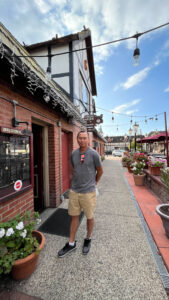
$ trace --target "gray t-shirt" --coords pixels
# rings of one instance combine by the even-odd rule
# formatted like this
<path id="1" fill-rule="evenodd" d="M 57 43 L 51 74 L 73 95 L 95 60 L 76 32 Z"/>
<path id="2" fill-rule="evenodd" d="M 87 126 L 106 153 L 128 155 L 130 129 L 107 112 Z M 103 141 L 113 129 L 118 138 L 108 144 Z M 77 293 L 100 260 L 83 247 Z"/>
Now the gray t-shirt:
<path id="1" fill-rule="evenodd" d="M 81 193 L 89 193 L 94 191 L 96 187 L 96 169 L 103 164 L 101 162 L 100 156 L 97 151 L 89 147 L 88 148 L 84 153 L 82 153 L 81 153 L 79 148 L 73 151 L 71 157 L 71 163 L 74 169 L 74 175 L 71 188 L 74 192 Z M 84 162 L 81 162 L 81 154 L 83 155 L 84 154 Z"/>

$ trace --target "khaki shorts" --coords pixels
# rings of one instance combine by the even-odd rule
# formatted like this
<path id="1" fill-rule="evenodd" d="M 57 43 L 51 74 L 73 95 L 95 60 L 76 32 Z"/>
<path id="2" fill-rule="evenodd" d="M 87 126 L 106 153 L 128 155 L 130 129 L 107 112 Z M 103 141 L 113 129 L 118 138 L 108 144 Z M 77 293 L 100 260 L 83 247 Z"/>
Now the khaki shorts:
<path id="1" fill-rule="evenodd" d="M 82 208 L 87 219 L 92 219 L 93 217 L 96 204 L 96 191 L 95 191 L 88 193 L 83 194 L 74 192 L 75 191 L 70 190 L 69 195 L 69 199 L 68 214 L 72 216 L 76 216 L 80 215 Z"/>

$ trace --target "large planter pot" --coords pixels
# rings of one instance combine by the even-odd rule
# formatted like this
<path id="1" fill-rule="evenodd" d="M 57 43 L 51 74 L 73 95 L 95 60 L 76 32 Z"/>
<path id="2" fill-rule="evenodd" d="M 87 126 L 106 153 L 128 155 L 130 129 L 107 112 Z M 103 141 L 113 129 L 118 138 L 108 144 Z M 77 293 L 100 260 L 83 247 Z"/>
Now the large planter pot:
<path id="1" fill-rule="evenodd" d="M 161 218 L 165 231 L 167 237 L 169 238 L 169 204 L 161 204 L 156 207 L 156 211 Z"/>
<path id="2" fill-rule="evenodd" d="M 25 258 L 16 260 L 12 268 L 11 274 L 14 280 L 22 280 L 28 278 L 33 272 L 36 268 L 38 263 L 39 258 L 39 254 L 36 254 L 34 251 L 33 253 L 26 257 Z M 41 251 L 43 249 L 45 242 L 45 238 L 43 234 L 41 232 L 37 231 L 33 231 L 32 236 L 36 237 L 36 238 L 40 244 L 38 248 Z"/>
<path id="3" fill-rule="evenodd" d="M 127 166 L 129 174 L 130 173 L 132 173 L 132 169 L 131 166 Z"/>
<path id="4" fill-rule="evenodd" d="M 149 166 L 149 170 L 151 175 L 160 176 L 161 174 L 161 167 L 155 167 Z"/>
<path id="5" fill-rule="evenodd" d="M 144 184 L 144 182 L 145 174 L 141 175 L 137 175 L 133 174 L 133 178 L 134 178 L 135 185 L 139 186 L 143 186 Z"/>

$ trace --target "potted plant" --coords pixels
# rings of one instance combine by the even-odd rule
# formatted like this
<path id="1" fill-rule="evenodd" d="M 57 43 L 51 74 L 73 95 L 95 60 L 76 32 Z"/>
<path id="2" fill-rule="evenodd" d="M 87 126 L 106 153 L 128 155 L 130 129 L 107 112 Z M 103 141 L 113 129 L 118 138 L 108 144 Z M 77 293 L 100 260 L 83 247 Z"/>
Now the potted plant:
<path id="1" fill-rule="evenodd" d="M 126 167 L 127 166 L 127 162 L 128 158 L 129 157 L 125 156 L 123 157 L 122 158 L 122 163 L 123 167 Z"/>
<path id="2" fill-rule="evenodd" d="M 128 169 L 128 172 L 131 173 L 132 173 L 132 166 L 133 160 L 132 159 L 128 157 L 126 161 L 126 165 Z"/>
<path id="3" fill-rule="evenodd" d="M 156 209 L 157 214 L 160 216 L 163 224 L 163 226 L 165 230 L 166 235 L 169 239 L 169 204 L 161 204 L 157 206 Z"/>
<path id="4" fill-rule="evenodd" d="M 105 159 L 105 156 L 103 154 L 101 157 L 101 158 L 102 163 Z"/>
<path id="5" fill-rule="evenodd" d="M 25 278 L 29 277 L 36 267 L 38 262 L 39 254 L 44 246 L 45 240 L 44 236 L 41 232 L 34 230 L 35 224 L 39 221 L 38 217 L 38 213 L 34 213 L 34 217 L 31 217 L 31 213 L 29 210 L 26 214 L 22 215 L 18 215 L 13 219 L 3 223 L 0 223 L 0 276 L 11 273 L 12 277 L 17 280 L 25 279 Z"/>
<path id="6" fill-rule="evenodd" d="M 147 163 L 150 173 L 151 174 L 157 176 L 161 175 L 161 169 L 165 166 L 166 160 L 159 158 L 150 157 L 148 162 Z"/>
<path id="7" fill-rule="evenodd" d="M 169 239 L 169 204 L 161 204 L 156 207 L 156 211 L 161 218 L 166 234 L 166 235 Z M 167 168 L 161 169 L 161 181 L 165 184 L 168 191 L 169 193 L 169 167 L 165 167 Z"/>
<path id="8" fill-rule="evenodd" d="M 135 184 L 135 185 L 140 186 L 144 185 L 144 178 L 145 176 L 144 171 L 145 163 L 143 162 L 134 162 L 132 165 L 133 176 Z"/>
<path id="9" fill-rule="evenodd" d="M 134 156 L 134 160 L 140 162 L 144 162 L 146 165 L 146 163 L 148 160 L 147 154 L 146 156 L 145 153 L 142 153 L 138 152 L 140 153 L 135 153 Z"/>

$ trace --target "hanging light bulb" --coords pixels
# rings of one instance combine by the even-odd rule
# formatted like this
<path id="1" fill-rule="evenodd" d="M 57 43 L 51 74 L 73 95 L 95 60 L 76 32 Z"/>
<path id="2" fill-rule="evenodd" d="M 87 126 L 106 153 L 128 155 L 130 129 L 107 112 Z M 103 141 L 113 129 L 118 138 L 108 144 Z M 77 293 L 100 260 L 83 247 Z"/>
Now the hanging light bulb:
<path id="1" fill-rule="evenodd" d="M 147 125 L 147 120 L 145 116 L 145 122 Z"/>
<path id="2" fill-rule="evenodd" d="M 117 132 L 118 130 L 118 125 L 117 127 Z"/>
<path id="3" fill-rule="evenodd" d="M 155 121 L 158 121 L 158 118 L 156 114 Z"/>
<path id="4" fill-rule="evenodd" d="M 132 125 L 132 115 L 131 118 L 130 122 Z"/>
<path id="5" fill-rule="evenodd" d="M 48 65 L 45 76 L 47 80 L 50 80 L 51 78 L 51 67 L 49 66 Z"/>
<path id="6" fill-rule="evenodd" d="M 134 50 L 133 59 L 133 64 L 134 66 L 138 66 L 139 65 L 140 55 L 140 49 L 138 47 L 138 36 L 136 33 L 136 49 Z"/>

